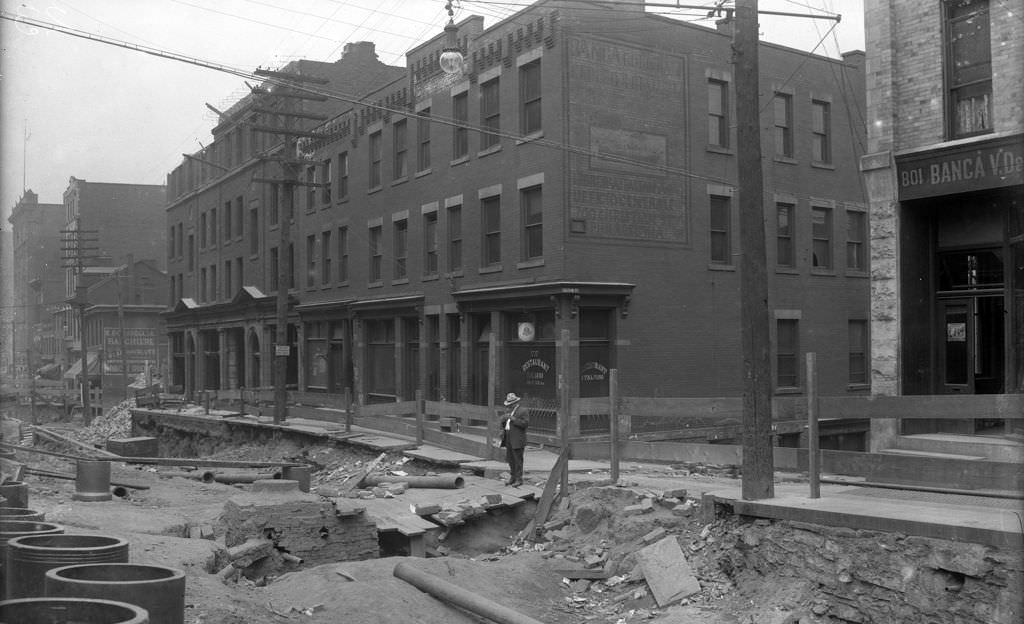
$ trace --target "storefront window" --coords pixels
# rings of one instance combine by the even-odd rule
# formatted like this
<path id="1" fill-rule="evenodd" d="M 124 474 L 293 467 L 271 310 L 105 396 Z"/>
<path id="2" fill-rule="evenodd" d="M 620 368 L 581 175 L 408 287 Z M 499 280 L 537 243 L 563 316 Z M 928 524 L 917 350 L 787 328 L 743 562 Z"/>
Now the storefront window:
<path id="1" fill-rule="evenodd" d="M 530 407 L 553 407 L 557 397 L 557 376 L 555 350 L 555 320 L 553 311 L 543 311 L 510 317 L 504 328 L 506 361 L 505 365 L 507 390 L 521 395 Z"/>
<path id="2" fill-rule="evenodd" d="M 580 314 L 580 335 L 579 366 L 580 380 L 579 391 L 580 397 L 596 397 L 609 395 L 609 371 L 612 367 L 610 347 L 610 309 L 581 309 Z"/>
<path id="3" fill-rule="evenodd" d="M 369 403 L 393 400 L 396 391 L 395 384 L 395 363 L 394 359 L 395 339 L 394 322 L 390 319 L 374 319 L 365 322 L 367 376 L 366 389 Z"/>

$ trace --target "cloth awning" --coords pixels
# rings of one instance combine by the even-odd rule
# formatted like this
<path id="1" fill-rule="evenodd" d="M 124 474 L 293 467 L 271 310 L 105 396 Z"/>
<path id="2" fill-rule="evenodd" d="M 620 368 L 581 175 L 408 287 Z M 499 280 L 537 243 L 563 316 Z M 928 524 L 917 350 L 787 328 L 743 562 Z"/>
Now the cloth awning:
<path id="1" fill-rule="evenodd" d="M 80 376 L 81 372 L 81 358 L 78 358 L 74 363 L 63 375 L 63 379 L 74 379 Z M 95 370 L 99 353 L 89 353 L 88 357 L 89 371 L 89 375 L 95 374 Z"/>

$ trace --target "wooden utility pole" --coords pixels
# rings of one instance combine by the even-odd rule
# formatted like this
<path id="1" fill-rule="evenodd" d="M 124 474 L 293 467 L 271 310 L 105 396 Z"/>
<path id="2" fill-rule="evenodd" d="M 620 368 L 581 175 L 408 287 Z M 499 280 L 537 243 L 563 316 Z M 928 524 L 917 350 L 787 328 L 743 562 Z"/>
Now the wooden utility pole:
<path id="1" fill-rule="evenodd" d="M 97 258 L 98 247 L 85 245 L 85 243 L 98 243 L 98 230 L 83 230 L 79 224 L 78 228 L 71 230 L 61 230 L 62 237 L 63 267 L 75 269 L 75 294 L 71 300 L 78 309 L 81 356 L 81 372 L 82 380 L 81 389 L 83 412 L 83 420 L 86 425 L 91 424 L 92 418 L 90 400 L 90 391 L 88 357 L 86 330 L 87 285 L 84 280 L 84 268 L 87 261 Z"/>
<path id="2" fill-rule="evenodd" d="M 736 0 L 733 51 L 735 69 L 740 247 L 741 336 L 743 360 L 743 385 L 742 496 L 744 500 L 771 499 L 774 495 L 773 473 L 770 343 L 770 321 L 766 267 L 765 217 L 761 147 L 758 46 L 758 13 L 757 0 Z"/>
<path id="3" fill-rule="evenodd" d="M 258 106 L 253 109 L 254 114 L 277 115 L 284 119 L 283 127 L 254 124 L 253 130 L 285 136 L 281 158 L 267 157 L 263 159 L 281 164 L 282 179 L 253 178 L 255 182 L 275 183 L 280 185 L 282 195 L 279 217 L 278 271 L 277 275 L 278 287 L 276 299 L 276 325 L 274 369 L 275 396 L 274 422 L 279 424 L 287 419 L 287 370 L 291 349 L 288 339 L 288 292 L 294 270 L 289 249 L 291 245 L 291 220 L 294 215 L 294 193 L 297 186 L 323 185 L 298 181 L 297 156 L 298 136 L 315 137 L 320 136 L 302 129 L 293 127 L 292 120 L 302 119 L 324 121 L 327 117 L 298 110 Z M 294 89 L 290 83 L 297 87 L 304 83 L 327 84 L 325 79 L 297 74 L 257 69 L 256 74 L 274 79 L 279 86 L 273 93 L 263 88 L 254 89 L 255 94 L 271 99 L 279 97 L 300 100 L 325 101 L 327 97 Z"/>

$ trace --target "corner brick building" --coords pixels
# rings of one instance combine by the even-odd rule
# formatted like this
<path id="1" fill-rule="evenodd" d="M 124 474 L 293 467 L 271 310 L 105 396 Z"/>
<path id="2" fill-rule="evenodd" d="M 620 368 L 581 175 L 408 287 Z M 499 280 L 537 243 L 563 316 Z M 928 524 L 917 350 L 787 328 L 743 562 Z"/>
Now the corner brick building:
<path id="1" fill-rule="evenodd" d="M 1020 393 L 1024 388 L 1024 178 L 1024 7 L 1021 2 L 966 0 L 911 3 L 870 0 L 866 3 L 868 150 L 861 163 L 869 193 L 871 217 L 872 391 L 882 395 L 975 394 Z M 939 421 L 873 421 L 872 448 L 884 448 L 896 434 L 934 431 L 974 433 L 981 420 Z"/>
<path id="2" fill-rule="evenodd" d="M 278 287 L 290 288 L 290 340 L 294 355 L 288 383 L 299 391 L 338 393 L 351 386 L 359 403 L 412 399 L 418 389 L 430 400 L 483 404 L 513 390 L 538 409 L 533 431 L 554 433 L 554 411 L 563 397 L 607 396 L 609 369 L 618 369 L 622 394 L 633 396 L 721 397 L 741 395 L 736 144 L 730 24 L 711 29 L 644 13 L 641 4 L 625 3 L 608 10 L 577 9 L 575 3 L 539 2 L 487 29 L 476 15 L 456 24 L 466 67 L 456 76 L 439 69 L 443 34 L 409 51 L 405 68 L 363 92 L 327 85 L 347 104 L 298 146 L 306 160 L 299 179 L 327 186 L 297 186 L 290 247 L 280 248 L 280 199 L 273 185 L 238 183 L 238 200 L 249 212 L 232 218 L 237 237 L 211 236 L 212 212 L 229 205 L 210 196 L 249 165 L 230 164 L 204 181 L 189 177 L 187 163 L 170 175 L 169 238 L 174 307 L 167 315 L 174 361 L 172 382 L 189 390 L 270 386 L 275 297 Z M 822 394 L 865 394 L 869 391 L 868 208 L 857 166 L 863 151 L 864 53 L 852 52 L 837 60 L 763 43 L 760 54 L 763 149 L 775 391 L 780 395 L 804 393 L 803 353 L 818 352 Z M 570 436 L 599 432 L 608 422 L 577 418 L 570 422 Z M 289 284 L 277 284 L 278 262 L 292 266 Z"/>

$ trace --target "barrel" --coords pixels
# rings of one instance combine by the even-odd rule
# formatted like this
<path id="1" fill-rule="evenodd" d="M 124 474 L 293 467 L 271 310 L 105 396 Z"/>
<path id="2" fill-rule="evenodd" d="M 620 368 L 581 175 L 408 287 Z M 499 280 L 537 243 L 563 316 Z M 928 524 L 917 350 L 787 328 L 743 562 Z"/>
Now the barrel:
<path id="1" fill-rule="evenodd" d="M 112 499 L 110 488 L 111 462 L 99 460 L 78 460 L 76 467 L 76 490 L 72 497 L 76 501 L 108 501 Z"/>
<path id="2" fill-rule="evenodd" d="M 46 571 L 53 568 L 76 564 L 95 563 L 127 563 L 129 559 L 129 546 L 126 540 L 118 537 L 102 535 L 66 534 L 19 536 L 8 541 L 6 557 L 6 597 L 12 599 L 39 596 L 43 594 Z"/>
<path id="3" fill-rule="evenodd" d="M 55 623 L 68 624 L 82 623 L 95 624 L 148 624 L 150 620 L 145 609 L 130 603 L 102 600 L 90 600 L 75 598 L 25 598 L 0 602 L 0 624 L 51 624 Z"/>
<path id="4" fill-rule="evenodd" d="M 24 521 L 41 522 L 45 521 L 45 512 L 42 512 L 27 508 L 11 507 L 0 507 L 0 521 Z"/>
<path id="5" fill-rule="evenodd" d="M 96 563 L 73 565 L 50 569 L 45 573 L 45 596 L 50 597 L 61 597 L 99 599 L 129 602 L 145 609 L 149 614 L 151 624 L 184 624 L 185 594 L 185 574 L 181 570 L 163 566 L 126 563 Z"/>
<path id="6" fill-rule="evenodd" d="M 26 483 L 19 481 L 10 481 L 0 486 L 0 495 L 6 499 L 5 506 L 11 507 L 28 508 L 28 487 Z"/>

